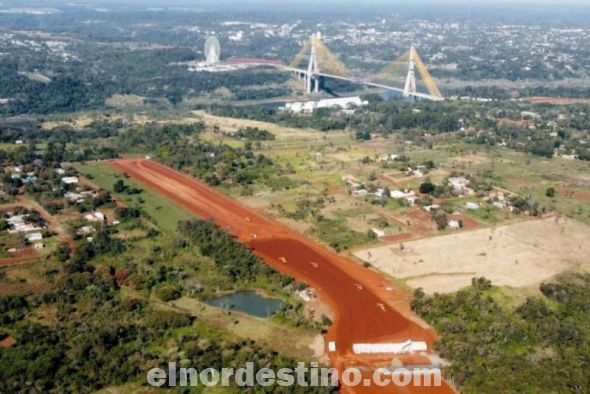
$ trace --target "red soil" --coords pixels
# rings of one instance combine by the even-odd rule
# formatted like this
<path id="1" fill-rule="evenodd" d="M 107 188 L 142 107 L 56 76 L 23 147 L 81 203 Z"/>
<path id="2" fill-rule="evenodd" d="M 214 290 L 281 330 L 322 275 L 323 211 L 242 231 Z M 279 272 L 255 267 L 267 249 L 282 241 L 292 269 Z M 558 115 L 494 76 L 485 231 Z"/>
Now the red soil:
<path id="1" fill-rule="evenodd" d="M 12 266 L 27 263 L 36 260 L 38 257 L 38 255 L 33 247 L 28 247 L 26 248 L 17 250 L 13 255 L 13 257 L 4 258 L 0 259 L 0 267 Z"/>
<path id="2" fill-rule="evenodd" d="M 559 194 L 576 201 L 585 202 L 589 202 L 590 200 L 590 192 L 578 191 L 571 190 L 567 189 L 560 189 L 558 190 Z"/>
<path id="3" fill-rule="evenodd" d="M 409 220 L 411 228 L 415 234 L 423 235 L 431 233 L 436 231 L 436 225 L 432 219 L 431 213 L 424 210 L 417 206 L 413 206 L 405 214 Z"/>
<path id="4" fill-rule="evenodd" d="M 380 241 L 387 242 L 394 242 L 405 241 L 411 239 L 414 235 L 411 233 L 406 233 L 400 233 L 384 236 L 379 238 Z"/>
<path id="5" fill-rule="evenodd" d="M 16 340 L 9 336 L 0 341 L 0 348 L 8 348 L 13 346 L 16 344 Z"/>
<path id="6" fill-rule="evenodd" d="M 385 278 L 309 240 L 279 223 L 271 220 L 215 191 L 200 181 L 149 160 L 130 159 L 111 162 L 112 166 L 124 172 L 174 201 L 201 218 L 210 219 L 250 246 L 269 265 L 282 272 L 311 285 L 334 312 L 335 321 L 326 334 L 326 342 L 335 341 L 337 351 L 328 353 L 332 365 L 340 370 L 354 366 L 376 367 L 380 365 L 378 357 L 354 355 L 352 345 L 356 343 L 396 342 L 409 340 L 426 341 L 430 348 L 436 337 L 435 332 L 411 312 L 409 305 L 410 294 L 400 288 L 391 288 L 391 283 Z M 400 387 L 343 388 L 345 392 L 450 393 L 454 391 L 444 382 L 443 386 L 430 388 Z M 361 284 L 363 289 L 359 290 L 356 284 Z M 385 311 L 378 305 L 383 304 Z"/>
<path id="7" fill-rule="evenodd" d="M 465 229 L 475 229 L 479 227 L 480 226 L 478 222 L 474 219 L 468 216 L 461 214 L 449 214 L 448 217 L 449 220 L 462 221 L 464 230 Z"/>

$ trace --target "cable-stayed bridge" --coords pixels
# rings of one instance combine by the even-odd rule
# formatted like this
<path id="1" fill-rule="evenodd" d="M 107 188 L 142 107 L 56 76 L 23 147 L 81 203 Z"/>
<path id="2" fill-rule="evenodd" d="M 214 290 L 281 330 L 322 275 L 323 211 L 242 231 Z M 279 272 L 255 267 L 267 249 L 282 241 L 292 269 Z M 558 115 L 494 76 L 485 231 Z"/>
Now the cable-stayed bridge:
<path id="1" fill-rule="evenodd" d="M 321 78 L 329 78 L 336 79 L 397 92 L 408 98 L 417 98 L 435 101 L 440 101 L 444 100 L 435 82 L 429 73 L 414 46 L 405 53 L 396 61 L 386 67 L 379 73 L 371 78 L 367 77 L 356 77 L 327 47 L 322 41 L 319 34 L 312 35 L 310 39 L 293 60 L 289 66 L 282 66 L 284 70 L 296 73 L 304 83 L 304 87 L 307 93 L 319 92 Z M 379 81 L 407 67 L 407 72 L 405 85 L 403 88 L 388 85 Z M 417 92 L 417 75 L 421 77 L 428 93 Z"/>

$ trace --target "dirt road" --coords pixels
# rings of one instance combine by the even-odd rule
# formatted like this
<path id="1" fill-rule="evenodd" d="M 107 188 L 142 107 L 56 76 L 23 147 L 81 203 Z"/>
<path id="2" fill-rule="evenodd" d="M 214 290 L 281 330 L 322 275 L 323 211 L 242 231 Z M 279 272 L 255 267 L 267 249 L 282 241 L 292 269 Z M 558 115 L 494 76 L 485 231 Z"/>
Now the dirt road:
<path id="1" fill-rule="evenodd" d="M 430 348 L 436 337 L 435 332 L 412 313 L 408 304 L 409 297 L 403 289 L 391 288 L 390 282 L 381 276 L 311 241 L 280 224 L 275 222 L 215 191 L 200 181 L 149 160 L 131 159 L 113 161 L 111 165 L 171 199 L 203 219 L 210 219 L 237 237 L 242 242 L 249 244 L 265 262 L 278 270 L 312 286 L 334 311 L 335 321 L 326 334 L 326 343 L 332 341 L 336 342 L 336 351 L 328 353 L 332 365 L 340 370 L 353 366 L 363 366 L 369 368 L 387 365 L 387 358 L 355 355 L 352 350 L 352 344 L 358 343 L 400 342 L 408 339 L 427 342 Z M 343 390 L 349 392 L 445 393 L 453 392 L 445 382 L 442 387 L 434 388 L 397 387 Z M 423 354 L 398 357 L 409 366 L 427 362 Z"/>

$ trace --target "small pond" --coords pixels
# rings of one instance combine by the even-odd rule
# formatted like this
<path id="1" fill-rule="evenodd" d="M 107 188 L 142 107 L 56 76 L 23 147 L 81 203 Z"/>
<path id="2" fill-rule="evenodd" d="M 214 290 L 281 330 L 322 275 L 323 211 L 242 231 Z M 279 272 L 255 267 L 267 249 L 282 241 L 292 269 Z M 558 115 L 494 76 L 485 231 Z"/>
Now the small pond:
<path id="1" fill-rule="evenodd" d="M 270 298 L 266 298 L 253 291 L 242 291 L 210 299 L 206 301 L 207 304 L 215 307 L 243 312 L 255 316 L 265 318 L 277 312 L 282 307 L 283 303 L 280 299 Z"/>

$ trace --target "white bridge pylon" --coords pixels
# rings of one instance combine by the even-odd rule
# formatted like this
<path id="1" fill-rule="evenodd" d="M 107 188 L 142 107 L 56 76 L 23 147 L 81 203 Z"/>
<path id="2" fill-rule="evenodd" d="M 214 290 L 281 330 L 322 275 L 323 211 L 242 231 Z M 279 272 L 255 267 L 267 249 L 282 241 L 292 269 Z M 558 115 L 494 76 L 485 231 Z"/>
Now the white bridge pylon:
<path id="1" fill-rule="evenodd" d="M 404 89 L 403 96 L 407 98 L 412 97 L 413 99 L 413 94 L 417 93 L 416 85 L 415 66 L 416 68 L 414 57 L 415 48 L 412 45 L 410 52 L 409 65 L 408 72 Z"/>
<path id="2" fill-rule="evenodd" d="M 307 72 L 305 75 L 305 88 L 307 93 L 310 94 L 312 91 L 312 81 L 314 85 L 314 90 L 316 93 L 319 92 L 319 75 L 318 77 L 320 71 L 318 66 L 316 45 L 312 43 L 311 48 L 311 52 Z"/>
<path id="3" fill-rule="evenodd" d="M 397 60 L 408 63 L 408 70 L 404 89 L 376 82 L 363 78 L 353 77 L 352 74 L 322 42 L 320 33 L 311 36 L 309 41 L 296 56 L 290 66 L 284 66 L 284 70 L 296 73 L 303 82 L 306 93 L 319 92 L 321 78 L 331 78 L 383 89 L 398 92 L 407 98 L 420 98 L 433 101 L 440 101 L 444 99 L 434 81 L 427 70 L 414 46 Z M 420 74 L 429 94 L 417 92 L 416 71 Z M 304 59 L 309 52 L 309 59 L 306 70 L 301 67 Z"/>

